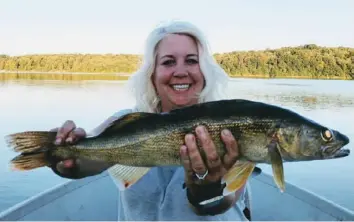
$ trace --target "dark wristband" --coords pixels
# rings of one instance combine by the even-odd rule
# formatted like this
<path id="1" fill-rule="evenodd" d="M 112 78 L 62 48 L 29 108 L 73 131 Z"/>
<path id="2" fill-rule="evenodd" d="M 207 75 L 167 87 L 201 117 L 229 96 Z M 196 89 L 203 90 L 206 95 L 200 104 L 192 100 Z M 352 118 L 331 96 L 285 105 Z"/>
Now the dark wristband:
<path id="1" fill-rule="evenodd" d="M 218 199 L 214 202 L 209 203 L 204 205 L 199 204 L 200 202 L 211 199 L 213 198 L 222 196 L 223 190 L 225 186 L 225 185 L 221 184 L 221 180 L 217 182 L 203 185 L 198 185 L 194 184 L 189 187 L 186 188 L 187 198 L 191 204 L 195 207 L 200 209 L 202 208 L 209 207 L 217 205 L 218 201 L 219 202 L 223 200 Z"/>

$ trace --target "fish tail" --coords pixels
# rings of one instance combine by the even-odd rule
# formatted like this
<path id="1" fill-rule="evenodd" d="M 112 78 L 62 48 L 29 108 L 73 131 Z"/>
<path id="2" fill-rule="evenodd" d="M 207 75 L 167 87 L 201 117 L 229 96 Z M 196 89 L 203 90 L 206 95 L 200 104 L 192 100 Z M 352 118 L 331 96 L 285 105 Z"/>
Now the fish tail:
<path id="1" fill-rule="evenodd" d="M 27 131 L 29 132 L 24 132 L 12 134 L 7 136 L 6 139 L 7 145 L 13 149 L 11 150 L 22 153 L 11 160 L 12 168 L 19 170 L 30 170 L 41 167 L 50 165 L 48 158 L 48 152 L 50 148 L 54 146 L 53 142 L 56 136 L 56 132 L 42 131 Z"/>
<path id="2" fill-rule="evenodd" d="M 15 170 L 25 171 L 50 165 L 50 162 L 48 161 L 44 152 L 40 153 L 34 153 L 22 154 L 17 156 L 11 160 L 12 169 Z"/>
<path id="3" fill-rule="evenodd" d="M 56 132 L 44 131 L 26 131 L 28 132 L 23 132 L 12 134 L 6 136 L 6 141 L 8 146 L 13 148 L 14 151 L 23 153 L 34 152 L 44 148 L 48 146 L 52 146 L 54 140 L 57 133 Z"/>

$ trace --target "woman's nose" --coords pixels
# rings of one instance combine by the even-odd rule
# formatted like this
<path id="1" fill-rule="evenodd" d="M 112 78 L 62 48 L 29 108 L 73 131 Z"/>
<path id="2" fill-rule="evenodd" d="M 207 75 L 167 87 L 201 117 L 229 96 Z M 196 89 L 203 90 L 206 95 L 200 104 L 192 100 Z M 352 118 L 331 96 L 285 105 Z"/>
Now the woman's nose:
<path id="1" fill-rule="evenodd" d="M 175 68 L 174 76 L 184 76 L 188 75 L 188 73 L 187 66 L 184 64 L 179 63 L 179 64 L 176 65 L 176 70 Z"/>

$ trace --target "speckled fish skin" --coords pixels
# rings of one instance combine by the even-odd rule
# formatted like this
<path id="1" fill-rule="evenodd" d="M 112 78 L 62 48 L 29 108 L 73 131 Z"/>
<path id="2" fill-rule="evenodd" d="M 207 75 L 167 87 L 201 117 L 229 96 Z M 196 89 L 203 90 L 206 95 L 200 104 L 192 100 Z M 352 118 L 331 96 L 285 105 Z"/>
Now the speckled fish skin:
<path id="1" fill-rule="evenodd" d="M 194 132 L 196 125 L 205 125 L 209 132 L 220 156 L 224 155 L 226 150 L 220 136 L 221 130 L 225 128 L 229 129 L 237 140 L 240 152 L 240 159 L 257 163 L 271 163 L 268 147 L 273 138 L 277 139 L 277 147 L 282 156 L 283 161 L 292 161 L 315 160 L 333 158 L 336 151 L 349 142 L 349 138 L 335 130 L 330 129 L 289 110 L 263 103 L 244 100 L 225 100 L 223 101 L 204 103 L 162 114 L 132 113 L 113 123 L 112 127 L 97 137 L 85 139 L 76 145 L 71 146 L 59 147 L 52 154 L 62 157 L 83 156 L 93 159 L 108 162 L 134 166 L 181 165 L 179 151 L 184 141 L 185 134 Z M 320 136 L 329 130 L 333 139 L 328 142 Z M 323 152 L 323 146 L 328 146 L 327 153 Z M 201 154 L 205 157 L 204 150 L 200 148 Z"/>
<path id="2" fill-rule="evenodd" d="M 304 161 L 340 158 L 349 156 L 350 150 L 341 148 L 349 143 L 349 138 L 338 131 L 324 126 L 287 109 L 264 103 L 238 99 L 209 102 L 174 110 L 168 113 L 130 113 L 115 121 L 103 132 L 97 136 L 80 140 L 76 145 L 55 146 L 53 142 L 56 136 L 56 132 L 46 132 L 30 131 L 8 135 L 8 144 L 14 147 L 14 151 L 22 153 L 10 161 L 15 169 L 24 170 L 30 170 L 44 166 L 53 167 L 60 160 L 75 158 L 87 159 L 103 163 L 93 165 L 97 168 L 93 174 L 97 174 L 111 167 L 111 172 L 121 181 L 122 189 L 130 187 L 154 166 L 181 165 L 180 154 L 180 148 L 187 133 L 195 133 L 196 126 L 204 124 L 209 132 L 220 157 L 225 155 L 226 149 L 221 139 L 221 129 L 229 129 L 237 140 L 239 152 L 239 160 L 222 178 L 226 185 L 222 194 L 226 196 L 242 187 L 255 168 L 255 163 L 266 163 L 272 165 L 274 180 L 280 190 L 284 192 L 285 184 L 283 166 L 283 162 L 290 161 Z M 75 179 L 93 175 L 79 168 L 60 176 Z M 205 154 L 198 141 L 201 155 L 205 160 Z"/>

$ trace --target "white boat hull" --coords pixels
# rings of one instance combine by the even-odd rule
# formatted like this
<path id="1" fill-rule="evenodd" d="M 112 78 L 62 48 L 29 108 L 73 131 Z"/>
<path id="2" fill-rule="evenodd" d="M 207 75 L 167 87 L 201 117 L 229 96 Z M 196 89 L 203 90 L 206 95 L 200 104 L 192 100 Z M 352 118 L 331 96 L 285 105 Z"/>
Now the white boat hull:
<path id="1" fill-rule="evenodd" d="M 44 192 L 23 202 L 16 205 L 0 214 L 0 220 L 14 221 L 23 220 L 36 220 L 57 221 L 61 220 L 92 221 L 117 221 L 117 215 L 118 191 L 109 175 L 106 172 L 96 176 L 69 182 Z M 299 188 L 289 183 L 286 184 L 286 192 L 281 193 L 275 185 L 272 178 L 268 175 L 263 173 L 249 181 L 252 189 L 251 206 L 252 220 L 258 221 L 263 220 L 278 220 L 289 221 L 300 220 L 313 221 L 354 220 L 354 213 L 331 202 Z"/>

